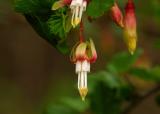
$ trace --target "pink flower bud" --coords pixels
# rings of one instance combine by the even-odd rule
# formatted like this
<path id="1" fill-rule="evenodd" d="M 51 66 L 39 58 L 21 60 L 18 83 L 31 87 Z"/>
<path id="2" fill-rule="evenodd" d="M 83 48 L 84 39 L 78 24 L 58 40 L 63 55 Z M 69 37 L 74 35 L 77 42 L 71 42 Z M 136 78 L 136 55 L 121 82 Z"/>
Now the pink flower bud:
<path id="1" fill-rule="evenodd" d="M 123 26 L 123 16 L 121 11 L 116 2 L 115 2 L 113 7 L 111 9 L 111 15 L 114 22 L 119 26 L 123 28 L 124 24 Z"/>
<path id="2" fill-rule="evenodd" d="M 135 6 L 134 5 L 133 0 L 128 0 L 128 1 L 125 8 L 125 12 L 124 25 L 124 40 L 127 46 L 130 53 L 133 54 L 136 48 L 137 39 L 136 24 L 135 10 Z"/>

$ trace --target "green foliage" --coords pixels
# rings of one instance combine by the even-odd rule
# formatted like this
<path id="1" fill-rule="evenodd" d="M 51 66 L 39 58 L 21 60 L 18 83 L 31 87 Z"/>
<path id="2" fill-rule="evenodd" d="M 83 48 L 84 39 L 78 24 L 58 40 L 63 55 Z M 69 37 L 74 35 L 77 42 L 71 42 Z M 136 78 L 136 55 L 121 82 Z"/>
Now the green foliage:
<path id="1" fill-rule="evenodd" d="M 63 10 L 64 9 L 60 10 L 60 13 L 58 12 L 50 17 L 47 23 L 48 23 L 49 29 L 50 27 L 50 32 L 53 34 L 57 35 L 62 39 L 66 38 L 67 34 L 70 30 L 71 28 L 71 24 L 67 24 L 71 22 L 68 22 L 68 18 L 70 17 L 64 14 L 66 12 Z"/>
<path id="2" fill-rule="evenodd" d="M 111 61 L 107 64 L 107 69 L 112 72 L 116 73 L 120 73 L 125 72 L 128 70 L 129 70 L 130 66 L 131 68 L 132 66 L 138 58 L 142 52 L 142 50 L 137 50 L 134 55 L 132 55 L 130 54 L 125 52 L 121 53 L 118 54 L 113 57 Z"/>
<path id="3" fill-rule="evenodd" d="M 122 105 L 127 102 L 130 104 L 137 102 L 137 99 L 141 98 L 141 96 L 137 96 L 136 89 L 137 88 L 133 87 L 132 83 L 125 80 L 128 80 L 124 77 L 126 76 L 122 76 L 122 73 L 126 72 L 125 73 L 131 76 L 136 76 L 140 78 L 141 79 L 148 81 L 159 82 L 160 78 L 160 67 L 154 67 L 149 70 L 144 68 L 138 67 L 133 67 L 134 64 L 143 51 L 139 50 L 133 56 L 128 54 L 127 52 L 123 52 L 116 55 L 115 55 L 111 61 L 107 66 L 107 68 L 103 70 L 88 76 L 88 82 L 89 94 L 86 102 L 82 102 L 80 98 L 62 98 L 60 104 L 60 106 L 67 108 L 70 112 L 71 113 L 65 112 L 60 111 L 64 109 L 61 108 L 57 109 L 53 108 L 47 109 L 52 111 L 53 113 L 53 110 L 59 112 L 56 114 L 74 114 L 82 114 L 83 112 L 87 112 L 87 114 L 89 110 L 91 114 L 122 114 L 122 112 L 126 112 L 124 106 L 122 109 Z M 156 99 L 156 102 L 159 103 L 159 95 Z M 50 113 L 45 113 L 48 114 L 52 114 Z M 65 108 L 64 111 L 66 110 Z"/>
<path id="4" fill-rule="evenodd" d="M 62 53 L 65 54 L 69 52 L 69 49 L 67 45 L 67 35 L 70 31 L 72 27 L 71 26 L 71 22 L 70 16 L 68 12 L 70 11 L 69 8 L 65 7 L 55 11 L 52 11 L 51 8 L 54 2 L 58 0 L 15 0 L 15 10 L 25 16 L 27 20 L 35 30 L 42 38 L 46 40 Z M 87 15 L 93 17 L 93 18 L 98 17 L 103 15 L 105 11 L 109 10 L 110 8 L 113 4 L 113 0 L 104 0 L 98 1 L 100 0 L 92 0 L 89 5 L 87 9 Z"/>
<path id="5" fill-rule="evenodd" d="M 160 94 L 158 94 L 155 99 L 156 102 L 159 107 L 160 105 Z"/>
<path id="6" fill-rule="evenodd" d="M 16 0 L 15 3 L 15 10 L 18 12 L 23 14 L 28 22 L 29 22 L 34 29 L 42 38 L 46 40 L 57 49 L 62 53 L 64 54 L 69 52 L 69 49 L 66 43 L 66 35 L 70 30 L 67 23 L 68 23 L 68 19 L 67 12 L 65 9 L 61 9 L 57 11 L 51 11 L 51 7 L 53 3 L 56 0 Z"/>
<path id="7" fill-rule="evenodd" d="M 88 5 L 87 12 L 88 16 L 92 16 L 90 17 L 96 18 L 103 15 L 104 13 L 110 9 L 114 2 L 114 0 L 92 0 L 90 4 Z"/>
<path id="8" fill-rule="evenodd" d="M 88 109 L 89 108 L 89 104 L 86 100 L 86 102 L 83 102 L 82 100 L 78 98 L 63 98 L 62 97 L 61 102 L 64 106 L 70 107 L 69 108 L 78 112 L 82 112 L 81 113 Z"/>
<path id="9" fill-rule="evenodd" d="M 15 4 L 14 7 L 15 5 L 15 10 L 20 13 L 24 14 L 28 14 L 41 13 L 46 13 L 50 11 L 51 5 L 52 5 L 54 1 L 57 1 L 55 0 L 15 0 Z"/>
<path id="10" fill-rule="evenodd" d="M 129 72 L 131 75 L 141 78 L 145 80 L 157 82 L 160 82 L 160 74 L 159 76 L 160 72 L 160 67 L 156 66 L 158 67 L 151 68 L 151 69 L 137 68 L 132 68 Z"/>
<path id="11" fill-rule="evenodd" d="M 123 95 L 123 93 L 128 91 L 129 92 L 127 84 L 117 76 L 105 71 L 100 71 L 102 72 L 99 72 L 90 76 L 89 80 L 90 84 L 89 88 L 90 92 L 89 96 L 90 104 L 90 108 L 94 114 L 119 114 L 121 111 L 121 107 L 120 109 L 123 100 L 127 98 L 124 98 L 127 96 Z"/>
<path id="12" fill-rule="evenodd" d="M 68 108 L 68 107 L 61 105 L 52 105 L 54 106 L 49 106 L 45 112 L 42 114 L 76 114 L 78 113 L 73 110 Z"/>

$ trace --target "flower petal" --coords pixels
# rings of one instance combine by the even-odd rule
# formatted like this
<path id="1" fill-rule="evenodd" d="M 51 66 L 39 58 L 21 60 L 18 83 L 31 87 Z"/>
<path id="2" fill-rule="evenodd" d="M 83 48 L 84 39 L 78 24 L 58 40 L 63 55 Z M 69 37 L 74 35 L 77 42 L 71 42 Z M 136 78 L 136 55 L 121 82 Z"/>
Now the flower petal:
<path id="1" fill-rule="evenodd" d="M 52 9 L 52 10 L 56 10 L 60 8 L 64 7 L 65 3 L 64 5 L 63 0 L 59 0 L 61 1 L 57 1 L 53 4 Z"/>
<path id="2" fill-rule="evenodd" d="M 90 39 L 88 48 L 87 53 L 89 60 L 91 63 L 95 62 L 97 58 L 97 53 L 95 47 L 95 46 L 92 39 Z"/>
<path id="3" fill-rule="evenodd" d="M 87 49 L 87 44 L 83 42 L 81 43 L 77 46 L 75 54 L 76 58 L 76 60 L 82 61 L 86 59 L 87 59 L 86 51 Z"/>

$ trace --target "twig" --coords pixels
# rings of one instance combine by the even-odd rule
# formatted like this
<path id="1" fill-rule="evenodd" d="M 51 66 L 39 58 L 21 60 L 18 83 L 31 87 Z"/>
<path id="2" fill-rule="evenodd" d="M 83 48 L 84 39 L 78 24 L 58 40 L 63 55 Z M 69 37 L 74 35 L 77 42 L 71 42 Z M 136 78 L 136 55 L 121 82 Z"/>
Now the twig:
<path id="1" fill-rule="evenodd" d="M 79 35 L 80 42 L 83 42 L 84 40 L 83 32 L 84 32 L 83 22 L 81 20 L 80 24 L 79 33 L 80 37 Z"/>
<path id="2" fill-rule="evenodd" d="M 145 100 L 152 95 L 158 92 L 159 90 L 160 92 L 160 85 L 157 86 L 145 94 L 146 95 L 140 96 L 136 96 L 136 99 L 132 102 L 131 103 L 124 111 L 122 114 L 129 114 L 131 112 L 137 107 Z"/>

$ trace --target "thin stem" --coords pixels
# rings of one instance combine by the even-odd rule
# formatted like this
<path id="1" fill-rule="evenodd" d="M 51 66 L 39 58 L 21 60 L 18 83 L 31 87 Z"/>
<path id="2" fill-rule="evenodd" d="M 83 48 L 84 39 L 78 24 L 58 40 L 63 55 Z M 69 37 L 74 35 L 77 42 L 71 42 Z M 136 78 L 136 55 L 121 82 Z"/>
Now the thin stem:
<path id="1" fill-rule="evenodd" d="M 129 114 L 131 112 L 137 107 L 145 100 L 152 95 L 160 91 L 160 85 L 157 86 L 142 96 L 136 96 L 136 99 L 132 102 L 131 103 L 124 111 L 123 114 Z"/>
<path id="2" fill-rule="evenodd" d="M 79 38 L 80 42 L 83 42 L 84 40 L 84 36 L 83 34 L 84 30 L 83 32 L 84 29 L 82 20 L 80 23 L 79 34 Z"/>

